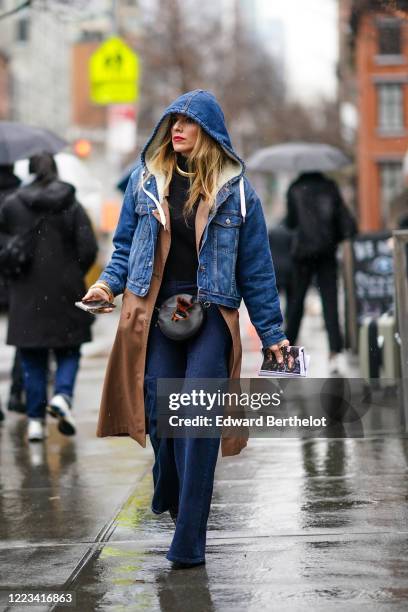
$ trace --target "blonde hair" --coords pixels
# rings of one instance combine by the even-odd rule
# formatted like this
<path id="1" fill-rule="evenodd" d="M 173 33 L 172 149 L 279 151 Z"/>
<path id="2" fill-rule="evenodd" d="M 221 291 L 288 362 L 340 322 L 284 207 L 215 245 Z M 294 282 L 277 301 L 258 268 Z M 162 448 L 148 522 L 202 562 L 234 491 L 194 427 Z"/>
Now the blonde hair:
<path id="1" fill-rule="evenodd" d="M 219 176 L 227 159 L 227 155 L 218 143 L 212 138 L 198 125 L 198 133 L 194 147 L 187 159 L 188 171 L 195 174 L 190 179 L 190 185 L 187 199 L 184 206 L 183 214 L 186 219 L 191 212 L 195 203 L 201 195 L 211 210 L 215 204 L 217 192 L 217 185 Z M 161 143 L 157 148 L 149 162 L 153 175 L 155 171 L 164 173 L 165 177 L 164 192 L 168 188 L 175 170 L 177 157 L 172 145 L 172 137 L 171 130 L 172 122 L 170 122 L 165 135 Z"/>

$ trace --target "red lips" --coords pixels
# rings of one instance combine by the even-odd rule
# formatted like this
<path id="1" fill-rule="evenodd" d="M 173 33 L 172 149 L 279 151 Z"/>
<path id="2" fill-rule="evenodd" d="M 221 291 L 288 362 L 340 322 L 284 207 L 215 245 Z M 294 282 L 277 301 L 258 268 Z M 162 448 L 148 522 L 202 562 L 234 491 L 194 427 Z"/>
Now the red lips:
<path id="1" fill-rule="evenodd" d="M 179 136 L 175 136 L 174 138 L 173 136 L 173 141 L 176 142 L 183 141 L 186 139 L 184 138 Z"/>

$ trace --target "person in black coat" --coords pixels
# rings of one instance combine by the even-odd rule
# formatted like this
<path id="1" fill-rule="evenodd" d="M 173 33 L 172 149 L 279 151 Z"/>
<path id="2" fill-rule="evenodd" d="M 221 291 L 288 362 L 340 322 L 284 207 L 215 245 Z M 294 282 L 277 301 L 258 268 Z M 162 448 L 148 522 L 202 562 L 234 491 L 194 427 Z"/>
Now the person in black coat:
<path id="1" fill-rule="evenodd" d="M 340 218 L 341 208 L 345 206 L 339 190 L 335 182 L 319 172 L 302 173 L 289 187 L 287 195 L 287 209 L 286 226 L 295 231 L 292 246 L 293 265 L 292 278 L 292 289 L 288 311 L 288 317 L 286 333 L 291 345 L 295 346 L 303 314 L 303 304 L 308 289 L 315 275 L 322 302 L 324 319 L 329 341 L 329 368 L 331 373 L 338 373 L 339 369 L 338 356 L 344 345 L 339 323 L 337 287 L 337 269 L 336 252 L 338 244 L 343 238 Z"/>
<path id="2" fill-rule="evenodd" d="M 17 349 L 15 353 L 14 363 L 11 375 L 12 380 L 10 390 L 10 394 L 8 402 L 8 409 L 18 412 L 25 413 L 25 406 L 22 399 L 23 389 L 23 381 L 20 357 Z M 6 198 L 19 188 L 21 181 L 14 173 L 14 165 L 0 165 L 0 207 Z M 8 283 L 6 277 L 0 272 L 0 310 L 7 310 L 8 306 Z M 4 419 L 4 415 L 0 407 L 0 421 Z"/>
<path id="3" fill-rule="evenodd" d="M 47 369 L 49 348 L 53 350 L 57 361 L 54 395 L 48 406 L 48 412 L 58 419 L 58 428 L 61 433 L 71 435 L 75 433 L 75 425 L 71 412 L 73 390 L 79 365 L 81 344 L 91 340 L 91 325 L 93 317 L 75 307 L 74 302 L 80 300 L 85 291 L 84 277 L 94 261 L 97 253 L 97 242 L 89 219 L 84 209 L 76 200 L 74 186 L 58 180 L 55 162 L 50 154 L 44 153 L 30 158 L 29 172 L 35 176 L 33 183 L 20 189 L 6 199 L 0 209 L 0 232 L 9 235 L 23 234 L 36 226 L 33 257 L 29 268 L 23 275 L 10 279 L 9 298 L 9 315 L 7 343 L 20 348 L 24 374 L 27 406 L 29 420 L 28 433 L 29 440 L 42 440 L 45 435 L 45 417 L 47 405 Z"/>
<path id="4" fill-rule="evenodd" d="M 14 191 L 18 189 L 21 183 L 20 179 L 14 174 L 14 169 L 13 165 L 0 165 L 0 207 L 7 196 L 11 195 Z M 3 310 L 7 309 L 8 305 L 8 288 L 7 279 L 2 275 L 0 270 L 0 309 Z"/>

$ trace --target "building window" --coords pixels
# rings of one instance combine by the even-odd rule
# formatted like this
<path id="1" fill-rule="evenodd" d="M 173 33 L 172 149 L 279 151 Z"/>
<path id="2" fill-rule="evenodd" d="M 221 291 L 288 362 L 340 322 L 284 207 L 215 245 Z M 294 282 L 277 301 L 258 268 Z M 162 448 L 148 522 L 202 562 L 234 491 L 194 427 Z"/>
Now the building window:
<path id="1" fill-rule="evenodd" d="M 386 132 L 400 132 L 404 127 L 403 96 L 403 91 L 402 84 L 398 83 L 381 83 L 377 85 L 378 97 L 378 126 L 381 131 Z"/>
<path id="2" fill-rule="evenodd" d="M 378 51 L 380 55 L 402 55 L 402 38 L 401 21 L 393 18 L 383 18 L 378 21 L 377 25 L 378 31 Z"/>
<path id="3" fill-rule="evenodd" d="M 27 18 L 21 18 L 17 20 L 16 25 L 16 40 L 19 42 L 28 42 L 29 38 L 29 19 Z"/>
<path id="4" fill-rule="evenodd" d="M 381 206 L 383 221 L 386 223 L 389 217 L 390 203 L 393 199 L 395 197 L 400 194 L 403 189 L 404 185 L 402 166 L 401 162 L 389 161 L 379 163 L 380 181 Z"/>

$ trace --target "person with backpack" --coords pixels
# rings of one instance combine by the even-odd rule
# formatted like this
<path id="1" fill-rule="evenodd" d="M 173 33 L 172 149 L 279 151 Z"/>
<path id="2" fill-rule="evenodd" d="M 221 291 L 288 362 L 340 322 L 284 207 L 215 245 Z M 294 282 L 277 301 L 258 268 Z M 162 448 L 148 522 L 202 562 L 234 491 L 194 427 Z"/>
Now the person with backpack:
<path id="1" fill-rule="evenodd" d="M 308 172 L 300 175 L 290 186 L 287 193 L 287 209 L 286 226 L 294 231 L 292 247 L 293 264 L 292 273 L 292 288 L 288 312 L 288 317 L 286 333 L 291 345 L 295 345 L 303 316 L 304 300 L 308 289 L 315 276 L 322 301 L 324 319 L 329 341 L 329 370 L 331 374 L 339 373 L 339 355 L 344 347 L 339 321 L 337 287 L 337 266 L 336 253 L 338 245 L 342 240 L 353 237 L 357 230 L 355 220 L 344 203 L 336 183 L 320 172 Z"/>
<path id="2" fill-rule="evenodd" d="M 79 365 L 81 344 L 91 340 L 91 316 L 75 307 L 74 303 L 80 299 L 85 290 L 84 276 L 94 262 L 97 252 L 97 242 L 88 216 L 75 197 L 75 187 L 58 179 L 56 164 L 51 154 L 43 153 L 30 157 L 29 170 L 35 177 L 32 183 L 19 189 L 5 199 L 0 209 L 0 267 L 9 276 L 9 312 L 7 344 L 19 347 L 23 367 L 28 421 L 28 441 L 43 440 L 46 436 L 46 411 L 58 419 L 58 429 L 63 435 L 75 434 L 75 423 L 71 413 L 73 391 Z M 57 363 L 54 394 L 49 404 L 47 398 L 47 369 L 50 349 L 54 353 Z"/>

